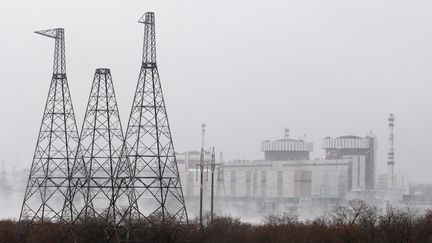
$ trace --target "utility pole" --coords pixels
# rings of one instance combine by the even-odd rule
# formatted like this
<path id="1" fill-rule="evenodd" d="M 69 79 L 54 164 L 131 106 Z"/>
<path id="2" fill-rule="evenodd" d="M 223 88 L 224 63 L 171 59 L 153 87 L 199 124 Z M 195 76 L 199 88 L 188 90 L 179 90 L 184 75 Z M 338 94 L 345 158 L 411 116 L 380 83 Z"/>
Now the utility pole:
<path id="1" fill-rule="evenodd" d="M 199 164 L 200 170 L 200 206 L 199 217 L 200 227 L 203 228 L 203 191 L 203 177 L 204 159 L 204 148 L 201 148 L 200 165 Z"/>
<path id="2" fill-rule="evenodd" d="M 215 149 L 213 146 L 211 157 L 211 192 L 211 216 L 210 220 L 211 224 L 213 222 L 214 210 L 214 172 L 216 164 L 215 155 Z"/>
<path id="3" fill-rule="evenodd" d="M 200 162 L 198 166 L 199 166 L 200 174 L 200 226 L 203 227 L 202 219 L 203 211 L 203 184 L 204 178 L 203 174 L 204 170 L 204 166 L 206 166 L 207 170 L 207 179 L 205 180 L 208 180 L 208 166 L 210 166 L 211 174 L 211 197 L 210 201 L 211 205 L 210 214 L 210 222 L 213 222 L 214 210 L 214 174 L 215 168 L 218 164 L 219 165 L 216 161 L 215 156 L 215 149 L 213 146 L 212 150 L 211 157 L 210 161 L 206 161 L 205 158 L 205 151 L 202 147 L 201 152 Z"/>
<path id="4" fill-rule="evenodd" d="M 205 124 L 204 122 L 201 126 L 202 130 L 202 144 L 200 160 L 199 168 L 200 172 L 200 213 L 199 211 L 200 217 L 200 226 L 202 229 L 203 225 L 203 218 L 202 220 L 203 214 L 203 178 L 204 166 L 206 166 L 207 170 L 207 179 L 205 180 L 208 180 L 208 167 L 210 164 L 211 176 L 211 201 L 210 218 L 210 222 L 213 222 L 214 210 L 214 173 L 216 164 L 215 153 L 215 149 L 214 147 L 212 148 L 211 157 L 210 161 L 206 161 L 205 158 L 205 152 L 204 148 L 205 144 Z"/>

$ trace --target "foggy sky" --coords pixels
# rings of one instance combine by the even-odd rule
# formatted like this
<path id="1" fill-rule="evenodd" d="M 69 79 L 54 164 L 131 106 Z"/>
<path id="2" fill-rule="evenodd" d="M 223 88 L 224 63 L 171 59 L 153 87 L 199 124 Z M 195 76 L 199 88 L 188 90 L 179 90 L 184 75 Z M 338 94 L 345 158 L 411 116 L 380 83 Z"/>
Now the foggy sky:
<path id="1" fill-rule="evenodd" d="M 200 123 L 207 122 L 207 144 L 224 151 L 225 159 L 258 159 L 263 157 L 260 147 L 260 140 L 281 138 L 284 127 L 289 127 L 294 138 L 307 134 L 306 140 L 314 142 L 315 150 L 312 157 L 322 157 L 321 140 L 327 136 L 355 135 L 364 136 L 371 131 L 379 138 L 378 168 L 381 173 L 386 170 L 387 138 L 387 120 L 389 112 L 395 114 L 395 135 L 396 171 L 408 174 L 414 181 L 431 181 L 432 133 L 432 88 L 432 1 L 420 0 L 345 0 L 259 1 L 253 0 L 183 1 L 9 1 L 0 1 L 0 160 L 6 161 L 8 167 L 30 167 L 51 76 L 54 40 L 31 33 L 35 30 L 61 27 L 65 29 L 67 65 L 67 73 L 79 129 L 81 125 L 95 68 L 105 67 L 111 69 L 124 129 L 127 122 L 140 67 L 144 26 L 136 22 L 147 10 L 156 12 L 157 59 L 176 151 L 197 150 L 200 145 Z"/>

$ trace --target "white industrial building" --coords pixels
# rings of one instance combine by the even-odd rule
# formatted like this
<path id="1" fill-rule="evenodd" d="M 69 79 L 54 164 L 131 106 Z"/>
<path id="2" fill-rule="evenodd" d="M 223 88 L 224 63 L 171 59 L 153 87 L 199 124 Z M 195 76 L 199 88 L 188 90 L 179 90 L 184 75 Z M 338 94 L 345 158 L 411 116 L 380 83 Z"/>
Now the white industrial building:
<path id="1" fill-rule="evenodd" d="M 323 141 L 323 147 L 326 151 L 326 159 L 309 160 L 309 154 L 313 149 L 313 144 L 302 139 L 289 139 L 289 130 L 285 129 L 284 138 L 276 140 L 266 140 L 261 143 L 261 149 L 265 155 L 265 159 L 248 161 L 238 160 L 228 162 L 218 166 L 215 172 L 215 191 L 217 197 L 244 198 L 276 198 L 298 200 L 302 198 L 319 199 L 342 199 L 350 191 L 361 191 L 368 190 L 368 178 L 374 174 L 375 139 L 371 137 L 363 138 L 352 136 L 346 136 L 333 139 L 327 137 Z M 201 152 L 195 151 L 176 154 L 183 185 L 183 191 L 186 197 L 192 197 L 199 196 L 200 184 L 198 180 L 199 172 L 198 164 Z M 204 178 L 204 191 L 210 191 L 210 167 L 205 165 Z M 205 152 L 205 160 L 209 159 L 211 153 Z"/>
<path id="2" fill-rule="evenodd" d="M 225 189 L 225 195 L 232 197 L 261 197 L 296 198 L 339 198 L 344 195 L 348 185 L 348 179 L 346 175 L 348 171 L 349 160 L 308 160 L 304 161 L 235 161 L 225 165 L 223 169 Z"/>
<path id="3" fill-rule="evenodd" d="M 346 157 L 357 157 L 357 161 L 350 169 L 349 175 L 356 176 L 358 179 L 350 178 L 349 188 L 353 190 L 373 190 L 375 186 L 376 176 L 376 161 L 377 139 L 373 136 L 367 136 L 364 138 L 356 136 L 348 135 L 335 138 L 325 137 L 322 143 L 322 147 L 326 152 L 326 159 L 340 159 Z M 363 178 L 359 177 L 360 173 L 355 173 L 351 170 L 361 171 L 361 175 L 364 175 L 364 187 L 363 184 Z"/>
<path id="4" fill-rule="evenodd" d="M 324 206 L 328 210 L 336 204 L 340 203 L 348 197 L 373 193 L 375 178 L 375 162 L 376 138 L 371 136 L 363 138 L 355 136 L 345 136 L 334 138 L 324 138 L 322 147 L 326 152 L 326 159 L 310 159 L 310 154 L 313 150 L 313 144 L 302 139 L 293 139 L 289 137 L 289 130 L 285 128 L 285 136 L 281 139 L 261 141 L 261 149 L 264 153 L 264 160 L 238 160 L 230 161 L 217 165 L 214 173 L 215 181 L 214 187 L 216 207 L 225 211 L 229 208 L 231 213 L 239 211 L 248 212 L 271 213 L 280 210 L 291 210 L 290 207 L 307 209 L 311 207 L 317 208 Z M 201 153 L 197 151 L 176 154 L 184 194 L 187 202 L 195 210 L 198 206 L 200 192 L 199 167 Z M 211 176 L 210 166 L 204 166 L 204 179 L 203 183 L 204 199 L 204 205 L 209 204 Z M 205 151 L 204 160 L 209 161 L 211 154 Z"/>
<path id="5" fill-rule="evenodd" d="M 283 198 L 288 199 L 311 198 L 327 198 L 340 199 L 344 197 L 348 190 L 351 182 L 353 191 L 360 191 L 365 189 L 365 158 L 362 156 L 344 156 L 344 159 L 334 160 L 320 160 L 276 161 L 257 160 L 253 161 L 233 161 L 226 163 L 215 171 L 215 190 L 216 196 L 246 198 Z M 179 166 L 185 196 L 199 196 L 200 183 L 199 182 L 199 168 L 186 168 L 186 166 Z M 204 172 L 204 191 L 210 192 L 210 167 L 205 167 Z"/>
<path id="6" fill-rule="evenodd" d="M 364 191 L 366 188 L 366 170 L 365 163 L 366 165 L 366 160 L 365 156 L 345 156 L 346 158 L 350 158 L 351 160 L 351 175 L 352 173 L 351 180 L 351 190 L 354 191 Z"/>
<path id="7" fill-rule="evenodd" d="M 269 161 L 292 160 L 310 160 L 310 154 L 313 150 L 313 143 L 304 141 L 303 139 L 293 139 L 289 137 L 289 130 L 287 127 L 284 131 L 284 138 L 272 141 L 270 140 L 266 140 L 261 142 L 261 149 L 264 153 L 264 159 Z"/>
<path id="8" fill-rule="evenodd" d="M 408 176 L 394 173 L 394 183 L 393 188 L 398 189 L 402 191 L 404 195 L 406 195 L 410 194 L 410 188 Z M 388 174 L 384 173 L 386 174 L 379 174 L 378 177 L 377 186 L 377 190 L 381 191 L 384 190 L 388 190 L 388 182 L 389 180 L 387 176 Z"/>

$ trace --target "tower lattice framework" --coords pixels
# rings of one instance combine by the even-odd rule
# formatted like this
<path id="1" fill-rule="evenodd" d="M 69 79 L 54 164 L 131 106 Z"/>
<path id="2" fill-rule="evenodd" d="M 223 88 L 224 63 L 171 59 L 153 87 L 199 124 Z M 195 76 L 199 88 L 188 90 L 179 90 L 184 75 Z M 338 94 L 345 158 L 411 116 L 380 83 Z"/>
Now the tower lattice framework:
<path id="1" fill-rule="evenodd" d="M 70 197 L 66 203 L 65 210 L 72 212 L 72 227 L 76 229 L 75 225 L 88 221 L 96 220 L 99 222 L 103 222 L 108 225 L 115 224 L 116 217 L 121 218 L 121 209 L 117 208 L 113 201 L 115 191 L 115 172 L 118 167 L 118 163 L 121 162 L 120 155 L 124 139 L 119 112 L 110 70 L 108 69 L 97 69 L 95 73 L 80 136 L 79 145 L 75 162 L 72 171 L 72 183 Z"/>
<path id="2" fill-rule="evenodd" d="M 48 95 L 32 163 L 19 220 L 21 225 L 37 222 L 68 221 L 63 216 L 63 209 L 70 181 L 69 177 L 71 168 L 75 157 L 78 141 L 78 133 L 66 73 L 64 30 L 60 28 L 34 32 L 39 34 L 55 39 L 55 44 L 53 73 Z"/>
<path id="3" fill-rule="evenodd" d="M 118 196 L 126 194 L 131 195 L 127 212 L 119 224 L 125 223 L 129 220 L 145 220 L 155 216 L 162 218 L 162 220 L 175 219 L 187 221 L 187 213 L 176 160 L 163 94 L 156 61 L 156 50 L 154 13 L 148 11 L 138 22 L 144 24 L 144 38 L 142 64 L 126 133 L 123 153 L 126 161 L 125 166 L 118 173 L 120 183 L 127 183 L 128 186 L 119 186 Z M 130 188 L 130 192 L 125 189 Z"/>

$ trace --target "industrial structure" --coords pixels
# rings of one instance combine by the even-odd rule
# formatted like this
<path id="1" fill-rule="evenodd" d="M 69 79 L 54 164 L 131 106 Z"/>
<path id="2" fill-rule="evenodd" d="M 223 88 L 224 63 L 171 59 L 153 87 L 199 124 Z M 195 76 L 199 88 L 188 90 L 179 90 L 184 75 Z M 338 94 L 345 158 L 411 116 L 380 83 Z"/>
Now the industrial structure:
<path id="1" fill-rule="evenodd" d="M 70 221 L 69 215 L 64 215 L 64 203 L 67 198 L 68 192 L 70 185 L 70 173 L 72 165 L 75 159 L 78 140 L 78 132 L 66 75 L 65 47 L 64 30 L 60 28 L 34 32 L 49 37 L 55 39 L 54 61 L 52 78 L 46 103 L 32 164 L 29 175 L 19 220 L 19 234 L 23 233 L 27 230 L 27 226 L 35 222 Z"/>
<path id="2" fill-rule="evenodd" d="M 122 215 L 122 211 L 113 201 L 116 190 L 115 172 L 122 162 L 120 155 L 124 140 L 122 128 L 110 70 L 105 68 L 96 69 L 87 106 L 81 131 L 77 153 L 72 169 L 71 174 L 72 181 L 69 196 L 65 207 L 71 214 L 73 227 L 78 220 L 83 221 L 95 219 L 108 225 L 115 224 Z"/>
<path id="3" fill-rule="evenodd" d="M 163 220 L 177 218 L 187 222 L 187 214 L 177 164 L 168 118 L 156 61 L 156 49 L 155 22 L 154 13 L 148 12 L 138 21 L 144 25 L 144 38 L 142 63 L 125 137 L 121 160 L 126 160 L 117 172 L 118 179 L 115 203 L 120 203 L 121 197 L 128 196 L 125 213 L 117 225 L 128 224 L 132 220 L 146 220 L 150 217 L 161 216 Z"/>
<path id="4" fill-rule="evenodd" d="M 128 240 L 136 229 L 132 226 L 137 222 L 144 222 L 153 217 L 161 217 L 162 221 L 174 219 L 186 222 L 188 218 L 170 129 L 156 61 L 156 46 L 154 13 L 148 11 L 138 22 L 144 24 L 144 39 L 142 63 L 125 137 L 122 128 L 110 70 L 105 68 L 96 69 L 80 136 L 79 137 L 66 76 L 64 30 L 60 28 L 35 32 L 42 35 L 55 39 L 54 70 L 26 190 L 19 223 L 18 237 L 22 238 L 31 224 L 45 222 L 60 222 L 70 225 L 73 232 L 76 225 L 95 220 L 105 222 L 105 232 L 110 240 L 114 237 L 119 241 Z"/>
<path id="5" fill-rule="evenodd" d="M 387 175 L 388 179 L 387 186 L 389 188 L 394 188 L 395 186 L 395 177 L 394 168 L 395 164 L 394 155 L 394 119 L 395 121 L 393 114 L 390 114 L 388 121 L 389 131 L 389 143 L 388 162 L 388 168 Z"/>
<path id="6" fill-rule="evenodd" d="M 368 172 L 367 163 L 371 163 L 374 169 L 375 137 L 369 136 L 364 139 L 353 136 L 346 136 L 335 139 L 325 138 L 322 144 L 328 154 L 326 158 L 310 160 L 310 154 L 313 150 L 313 144 L 302 139 L 289 139 L 288 129 L 284 129 L 284 138 L 273 140 L 266 140 L 261 143 L 261 149 L 264 153 L 264 159 L 256 160 L 237 160 L 226 162 L 220 162 L 218 166 L 218 179 L 216 183 L 216 204 L 225 211 L 229 208 L 236 208 L 229 213 L 236 214 L 236 210 L 245 212 L 250 211 L 263 215 L 276 212 L 272 210 L 286 210 L 290 207 L 297 207 L 306 203 L 319 205 L 331 203 L 339 203 L 345 200 L 347 194 L 351 192 L 363 192 L 372 191 L 368 187 L 368 173 L 374 174 L 374 170 Z M 196 205 L 201 189 L 196 166 L 189 166 L 194 165 L 199 161 L 199 153 L 192 151 L 179 154 L 179 168 L 181 177 L 185 184 L 185 194 L 188 205 Z M 204 205 L 210 204 L 209 200 L 211 184 L 205 179 L 202 185 L 204 193 Z M 209 171 L 204 170 L 204 178 L 208 178 Z M 197 213 L 192 209 L 191 213 Z"/>
<path id="7" fill-rule="evenodd" d="M 420 195 L 410 195 L 411 191 L 408 177 L 400 173 L 396 173 L 395 168 L 395 159 L 394 136 L 394 125 L 395 119 L 393 114 L 390 114 L 388 120 L 388 127 L 389 131 L 388 144 L 387 171 L 386 173 L 379 174 L 376 188 L 377 194 L 382 200 L 391 201 L 398 201 L 403 200 L 407 203 L 416 202 Z"/>
<path id="8" fill-rule="evenodd" d="M 347 159 L 341 160 L 308 160 L 286 161 L 268 161 L 264 160 L 244 161 L 233 161 L 223 165 L 223 181 L 225 188 L 225 193 L 220 192 L 220 196 L 230 197 L 255 198 L 275 198 L 291 200 L 295 201 L 301 198 L 328 198 L 339 199 L 344 196 L 348 187 L 348 180 L 347 176 L 348 170 L 351 160 Z M 198 186 L 187 186 L 186 191 L 187 195 L 196 193 Z M 187 181 L 195 181 L 188 177 Z M 194 176 L 192 172 L 189 176 Z M 210 186 L 206 183 L 205 186 Z"/>
<path id="9" fill-rule="evenodd" d="M 218 170 L 219 179 L 218 183 L 223 184 L 223 190 L 218 190 L 217 195 L 221 196 L 220 192 L 224 191 L 223 195 L 229 197 L 284 198 L 296 201 L 302 198 L 325 198 L 342 199 L 349 190 L 360 191 L 368 190 L 368 182 L 371 188 L 374 183 L 370 183 L 368 173 L 373 175 L 375 165 L 374 156 L 375 150 L 374 143 L 376 139 L 371 136 L 364 138 L 353 136 L 345 136 L 335 139 L 327 138 L 323 139 L 323 147 L 328 155 L 323 159 L 309 159 L 309 153 L 313 151 L 313 144 L 302 139 L 291 139 L 288 135 L 288 129 L 284 130 L 284 138 L 272 141 L 267 139 L 261 143 L 261 149 L 264 153 L 264 160 L 236 160 L 226 163 L 220 163 Z M 195 165 L 199 160 L 199 153 L 192 151 L 181 154 L 179 162 L 181 173 L 186 183 L 185 192 L 188 197 L 196 196 L 199 186 L 195 183 L 196 179 L 195 167 L 189 164 Z M 210 186 L 204 182 L 204 187 Z"/>
<path id="10" fill-rule="evenodd" d="M 335 138 L 326 137 L 323 141 L 322 147 L 326 152 L 326 159 L 332 160 L 333 159 L 343 159 L 344 157 L 359 156 L 359 165 L 357 168 L 353 168 L 351 165 L 349 171 L 350 176 L 349 185 L 349 189 L 353 189 L 352 170 L 361 170 L 364 168 L 364 177 L 365 184 L 364 189 L 369 190 L 373 190 L 375 184 L 376 168 L 375 170 L 376 164 L 375 162 L 376 158 L 376 151 L 377 147 L 376 138 L 373 136 L 367 136 L 363 138 L 356 136 L 349 135 Z"/>
<path id="11" fill-rule="evenodd" d="M 64 30 L 60 28 L 35 32 L 42 35 L 55 39 L 54 70 L 20 215 L 19 234 L 23 234 L 33 222 L 61 222 L 69 225 L 74 232 L 77 225 L 95 220 L 104 222 L 109 241 L 115 236 L 119 241 L 128 241 L 134 232 L 143 230 L 138 222 L 146 222 L 157 216 L 164 222 L 174 219 L 187 222 L 186 200 L 192 205 L 199 198 L 200 210 L 200 223 L 202 223 L 203 203 L 211 197 L 210 211 L 213 218 L 213 206 L 233 204 L 244 210 L 255 207 L 251 212 L 269 213 L 268 208 L 282 210 L 304 204 L 319 203 L 339 203 L 347 198 L 348 193 L 371 193 L 377 184 L 386 189 L 395 189 L 407 184 L 405 177 L 400 177 L 394 173 L 394 116 L 389 114 L 389 131 L 388 174 L 376 178 L 376 159 L 377 139 L 372 135 L 361 137 L 349 135 L 335 138 L 327 137 L 322 140 L 322 147 L 325 151 L 325 158 L 311 159 L 310 153 L 314 150 L 313 143 L 305 141 L 305 137 L 297 139 L 290 138 L 289 129 L 285 128 L 283 138 L 261 141 L 261 149 L 265 158 L 256 160 L 237 160 L 225 162 L 221 153 L 217 164 L 215 150 L 205 150 L 205 123 L 201 125 L 201 151 L 175 152 L 156 60 L 155 13 L 148 12 L 138 22 L 144 24 L 144 36 L 142 62 L 126 131 L 123 132 L 110 69 L 102 68 L 96 69 L 81 130 L 79 137 L 66 76 Z M 0 188 L 5 184 L 3 171 L 0 175 Z M 185 183 L 184 194 L 181 180 Z"/>
<path id="12" fill-rule="evenodd" d="M 206 124 L 204 123 L 202 123 L 201 128 L 201 147 L 204 148 L 205 148 L 205 130 Z"/>
<path id="13" fill-rule="evenodd" d="M 265 160 L 281 161 L 288 160 L 309 160 L 310 156 L 310 152 L 313 151 L 313 143 L 306 142 L 302 139 L 291 139 L 289 136 L 289 130 L 287 127 L 284 131 L 284 138 L 274 141 L 266 140 L 261 143 L 261 149 L 264 153 Z"/>

